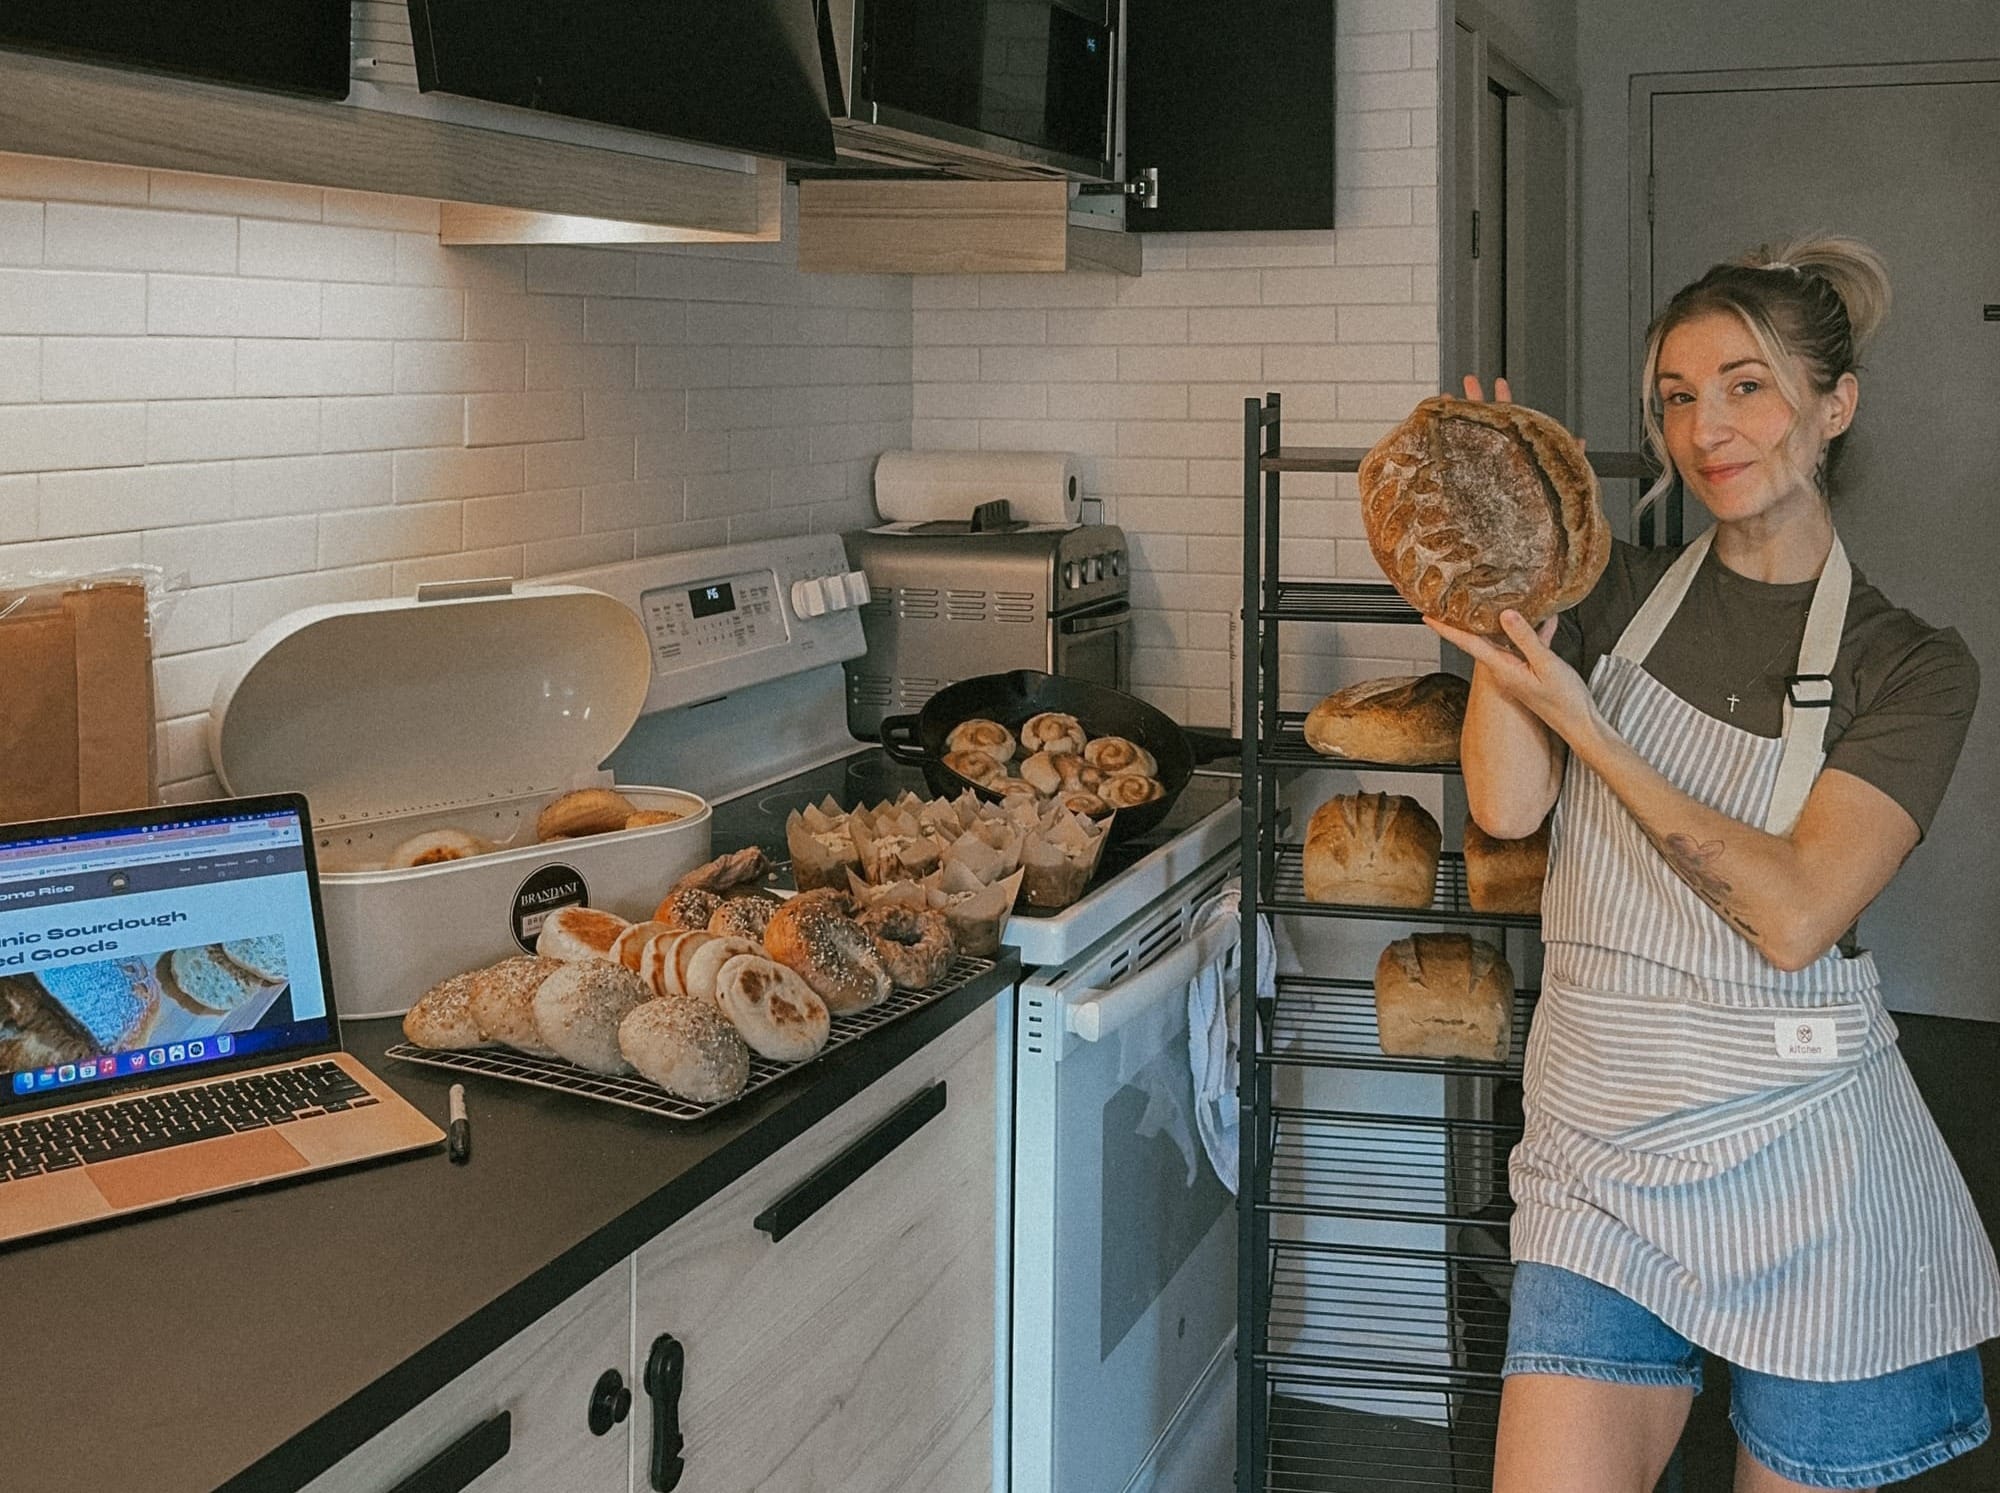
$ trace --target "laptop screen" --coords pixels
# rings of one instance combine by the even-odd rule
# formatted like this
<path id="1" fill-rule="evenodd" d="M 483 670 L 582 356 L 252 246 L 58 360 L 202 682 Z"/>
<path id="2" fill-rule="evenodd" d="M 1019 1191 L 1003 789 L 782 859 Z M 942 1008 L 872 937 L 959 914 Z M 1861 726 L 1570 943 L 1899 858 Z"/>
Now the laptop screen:
<path id="1" fill-rule="evenodd" d="M 0 1113 L 75 1102 L 154 1081 L 173 1083 L 220 1069 L 259 1066 L 334 1045 L 336 1032 L 320 933 L 309 828 L 303 799 L 277 796 L 0 828 Z"/>

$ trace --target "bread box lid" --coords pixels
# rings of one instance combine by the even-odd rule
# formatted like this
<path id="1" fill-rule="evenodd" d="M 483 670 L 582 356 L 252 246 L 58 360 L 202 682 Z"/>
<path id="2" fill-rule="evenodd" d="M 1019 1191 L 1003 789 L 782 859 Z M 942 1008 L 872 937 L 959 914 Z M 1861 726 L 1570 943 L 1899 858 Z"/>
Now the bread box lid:
<path id="1" fill-rule="evenodd" d="M 596 769 L 628 733 L 643 706 L 650 680 L 651 653 L 643 623 L 627 605 L 600 592 L 574 586 L 528 586 L 497 594 L 464 594 L 461 587 L 430 588 L 411 599 L 325 605 L 288 613 L 252 636 L 216 690 L 208 723 L 212 761 L 225 788 L 234 795 L 298 790 L 309 796 L 316 823 L 377 819 L 566 789 Z"/>

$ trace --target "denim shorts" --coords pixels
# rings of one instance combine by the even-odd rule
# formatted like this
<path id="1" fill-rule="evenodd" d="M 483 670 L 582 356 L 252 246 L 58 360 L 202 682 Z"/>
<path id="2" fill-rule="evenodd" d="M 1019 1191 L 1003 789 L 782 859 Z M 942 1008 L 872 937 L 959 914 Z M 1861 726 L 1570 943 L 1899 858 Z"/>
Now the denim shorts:
<path id="1" fill-rule="evenodd" d="M 1765 1466 L 1804 1487 L 1865 1490 L 1912 1477 L 1977 1447 L 1990 1433 L 1977 1351 L 1967 1349 L 1877 1377 L 1841 1382 L 1807 1382 L 1730 1367 L 1731 1423 L 1747 1452 Z M 1523 1261 L 1515 1272 L 1505 1374 L 1540 1373 L 1641 1385 L 1700 1388 L 1702 1351 L 1639 1304 L 1608 1287 L 1558 1267 Z"/>

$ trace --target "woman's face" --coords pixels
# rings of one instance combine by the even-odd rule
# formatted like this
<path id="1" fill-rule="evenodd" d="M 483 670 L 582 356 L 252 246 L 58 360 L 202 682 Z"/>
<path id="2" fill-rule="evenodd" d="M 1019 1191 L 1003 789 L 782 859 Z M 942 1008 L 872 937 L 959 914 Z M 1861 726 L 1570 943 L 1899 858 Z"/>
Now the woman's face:
<path id="1" fill-rule="evenodd" d="M 1843 427 L 1851 409 L 1814 410 L 1802 421 L 1787 443 L 1794 416 L 1748 328 L 1732 313 L 1708 313 L 1681 323 L 1663 339 L 1655 383 L 1669 455 L 1687 488 L 1722 522 L 1779 514 L 1790 507 L 1819 501 L 1810 479 L 1830 430 Z M 1814 403 L 1842 404 L 1838 395 Z"/>

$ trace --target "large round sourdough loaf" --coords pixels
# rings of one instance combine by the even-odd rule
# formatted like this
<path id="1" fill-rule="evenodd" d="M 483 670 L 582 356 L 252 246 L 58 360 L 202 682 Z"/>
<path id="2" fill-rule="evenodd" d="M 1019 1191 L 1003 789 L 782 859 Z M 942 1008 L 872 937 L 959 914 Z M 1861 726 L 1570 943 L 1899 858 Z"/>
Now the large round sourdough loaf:
<path id="1" fill-rule="evenodd" d="M 1611 535 L 1599 501 L 1598 485 L 1578 443 L 1552 418 L 1524 407 L 1437 396 L 1425 400 L 1367 453 L 1358 471 L 1364 523 L 1375 558 L 1401 596 L 1425 615 L 1474 633 L 1498 634 L 1500 612 L 1511 607 L 1536 623 L 1587 596 L 1608 562 Z"/>

